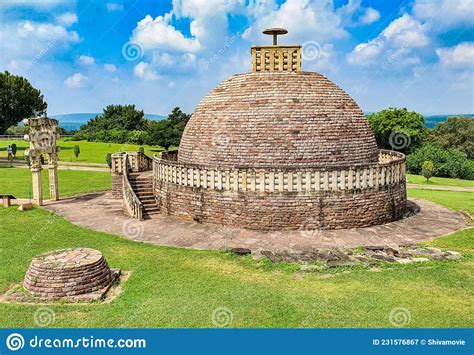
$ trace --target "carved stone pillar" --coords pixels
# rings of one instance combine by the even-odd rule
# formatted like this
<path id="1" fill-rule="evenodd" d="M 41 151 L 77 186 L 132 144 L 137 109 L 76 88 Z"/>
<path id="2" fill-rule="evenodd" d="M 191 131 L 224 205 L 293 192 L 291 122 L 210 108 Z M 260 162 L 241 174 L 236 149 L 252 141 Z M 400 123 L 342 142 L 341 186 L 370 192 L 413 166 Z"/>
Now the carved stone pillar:
<path id="1" fill-rule="evenodd" d="M 59 200 L 58 184 L 57 167 L 57 154 L 52 153 L 54 154 L 49 154 L 48 160 L 49 180 L 50 199 L 51 201 L 55 201 Z"/>
<path id="2" fill-rule="evenodd" d="M 42 169 L 41 162 L 41 157 L 40 155 L 32 157 L 31 162 L 32 183 L 33 201 L 36 204 L 40 206 L 43 205 L 42 186 L 42 178 L 41 173 Z"/>

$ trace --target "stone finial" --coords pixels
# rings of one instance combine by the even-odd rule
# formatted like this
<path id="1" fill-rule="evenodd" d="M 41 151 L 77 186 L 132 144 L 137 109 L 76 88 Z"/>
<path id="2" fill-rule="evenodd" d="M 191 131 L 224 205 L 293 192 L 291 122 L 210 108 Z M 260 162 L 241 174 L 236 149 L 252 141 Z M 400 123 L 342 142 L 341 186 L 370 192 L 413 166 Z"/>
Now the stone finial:
<path id="1" fill-rule="evenodd" d="M 281 28 L 268 28 L 270 29 L 265 29 L 262 34 L 271 35 L 273 36 L 273 45 L 277 45 L 277 36 L 280 35 L 284 35 L 288 33 L 289 32 L 285 29 Z"/>
<path id="2" fill-rule="evenodd" d="M 277 45 L 277 36 L 287 34 L 288 30 L 281 28 L 269 28 L 263 31 L 264 34 L 273 36 L 273 45 L 255 46 L 251 46 L 252 62 L 252 71 L 255 72 L 278 71 L 301 71 L 301 45 Z"/>

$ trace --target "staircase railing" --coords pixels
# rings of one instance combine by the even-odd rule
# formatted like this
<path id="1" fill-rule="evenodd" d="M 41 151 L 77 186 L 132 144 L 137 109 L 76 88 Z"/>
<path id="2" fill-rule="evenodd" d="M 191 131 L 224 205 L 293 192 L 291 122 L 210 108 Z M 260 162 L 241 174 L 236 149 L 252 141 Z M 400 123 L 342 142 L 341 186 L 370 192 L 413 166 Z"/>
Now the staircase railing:
<path id="1" fill-rule="evenodd" d="M 133 190 L 129 181 L 129 170 L 131 170 L 129 158 L 127 152 L 123 156 L 123 160 L 122 164 L 123 170 L 123 200 L 125 208 L 129 215 L 134 218 L 138 220 L 143 220 L 143 206 L 141 202 L 138 198 Z"/>
<path id="2" fill-rule="evenodd" d="M 139 172 L 148 171 L 153 169 L 153 159 L 149 157 L 143 153 L 139 152 L 120 152 L 112 154 L 112 167 L 111 169 L 113 173 L 123 173 L 125 169 L 124 160 L 123 158 L 126 154 L 128 161 L 128 168 L 133 172 Z"/>

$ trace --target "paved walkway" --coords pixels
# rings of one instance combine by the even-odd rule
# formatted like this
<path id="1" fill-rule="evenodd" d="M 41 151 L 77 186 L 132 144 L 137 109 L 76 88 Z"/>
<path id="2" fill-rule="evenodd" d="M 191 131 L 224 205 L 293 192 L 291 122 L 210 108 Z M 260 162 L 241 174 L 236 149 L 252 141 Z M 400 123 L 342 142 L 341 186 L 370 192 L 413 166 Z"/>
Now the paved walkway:
<path id="1" fill-rule="evenodd" d="M 76 170 L 85 171 L 106 172 L 110 172 L 110 169 L 108 167 L 104 168 L 105 167 L 91 166 L 74 165 L 64 164 L 58 164 L 58 170 Z M 0 168 L 18 168 L 29 169 L 29 166 L 26 165 L 26 163 L 10 162 L 0 161 Z M 47 165 L 43 165 L 43 169 L 47 169 Z"/>
<path id="2" fill-rule="evenodd" d="M 454 191 L 467 192 L 474 192 L 474 188 L 468 187 L 449 186 L 435 185 L 412 184 L 409 183 L 408 182 L 407 187 L 408 188 L 420 189 L 433 190 Z"/>
<path id="3" fill-rule="evenodd" d="M 422 209 L 419 213 L 403 220 L 379 226 L 342 230 L 262 232 L 204 224 L 185 222 L 169 216 L 159 215 L 149 220 L 139 221 L 126 217 L 122 212 L 121 200 L 112 199 L 110 192 L 84 195 L 65 199 L 55 202 L 47 202 L 45 207 L 64 217 L 75 224 L 92 229 L 125 236 L 133 240 L 148 242 L 160 245 L 202 249 L 222 249 L 226 247 L 245 247 L 255 250 L 274 250 L 278 249 L 305 250 L 313 248 L 346 247 L 356 247 L 362 245 L 378 245 L 414 243 L 435 238 L 465 228 L 467 224 L 465 217 L 461 214 L 424 200 L 412 200 Z"/>

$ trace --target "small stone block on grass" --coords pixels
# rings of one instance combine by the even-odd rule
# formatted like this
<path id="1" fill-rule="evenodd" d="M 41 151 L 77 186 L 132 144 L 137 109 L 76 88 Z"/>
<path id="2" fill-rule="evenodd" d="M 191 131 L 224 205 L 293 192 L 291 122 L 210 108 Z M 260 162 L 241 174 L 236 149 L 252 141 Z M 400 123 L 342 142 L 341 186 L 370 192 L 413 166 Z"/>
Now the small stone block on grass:
<path id="1" fill-rule="evenodd" d="M 33 204 L 31 203 L 23 203 L 22 205 L 21 203 L 18 209 L 20 211 L 24 211 L 31 210 L 33 208 Z"/>

